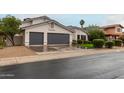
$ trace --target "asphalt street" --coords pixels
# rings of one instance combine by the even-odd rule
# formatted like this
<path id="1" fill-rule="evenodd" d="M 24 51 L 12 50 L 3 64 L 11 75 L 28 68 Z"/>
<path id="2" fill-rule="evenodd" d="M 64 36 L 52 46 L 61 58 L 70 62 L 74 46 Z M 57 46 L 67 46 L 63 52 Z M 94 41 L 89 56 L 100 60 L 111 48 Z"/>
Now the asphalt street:
<path id="1" fill-rule="evenodd" d="M 0 67 L 0 78 L 3 79 L 111 79 L 124 78 L 124 52 L 115 52 L 117 53 L 99 54 L 87 56 L 78 57 L 62 59 L 46 61 L 29 63 L 17 65 L 2 67 Z"/>

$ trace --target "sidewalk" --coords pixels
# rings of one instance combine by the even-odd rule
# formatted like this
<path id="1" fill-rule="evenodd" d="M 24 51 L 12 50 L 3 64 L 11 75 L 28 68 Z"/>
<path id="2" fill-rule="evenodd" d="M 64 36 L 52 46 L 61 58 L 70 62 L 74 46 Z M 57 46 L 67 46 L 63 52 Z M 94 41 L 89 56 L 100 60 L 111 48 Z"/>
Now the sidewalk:
<path id="1" fill-rule="evenodd" d="M 9 58 L 1 58 L 0 61 L 0 66 L 4 66 L 17 64 L 28 63 L 32 62 L 43 61 L 57 59 L 64 58 L 75 57 L 87 55 L 97 54 L 106 53 L 117 52 L 124 51 L 124 48 L 115 49 L 117 48 L 113 49 L 85 49 L 79 50 L 67 51 L 59 52 L 61 51 L 53 52 L 46 52 L 38 53 L 38 55 L 30 56 L 17 57 Z"/>

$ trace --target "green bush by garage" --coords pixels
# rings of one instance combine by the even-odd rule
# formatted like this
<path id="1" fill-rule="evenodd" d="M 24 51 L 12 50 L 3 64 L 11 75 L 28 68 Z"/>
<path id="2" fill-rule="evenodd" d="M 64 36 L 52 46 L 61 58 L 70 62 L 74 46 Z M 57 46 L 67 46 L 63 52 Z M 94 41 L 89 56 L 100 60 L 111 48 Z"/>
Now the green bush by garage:
<path id="1" fill-rule="evenodd" d="M 78 45 L 83 44 L 84 41 L 80 39 L 77 40 L 77 44 L 80 44 Z"/>
<path id="2" fill-rule="evenodd" d="M 76 46 L 77 45 L 77 41 L 75 40 L 72 41 L 72 46 Z"/>

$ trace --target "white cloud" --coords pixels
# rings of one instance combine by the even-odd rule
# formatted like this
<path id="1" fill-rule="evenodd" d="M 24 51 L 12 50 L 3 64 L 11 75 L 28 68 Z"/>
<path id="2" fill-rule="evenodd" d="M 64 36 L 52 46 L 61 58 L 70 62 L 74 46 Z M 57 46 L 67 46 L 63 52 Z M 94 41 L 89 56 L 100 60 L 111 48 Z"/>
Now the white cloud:
<path id="1" fill-rule="evenodd" d="M 106 19 L 106 24 L 120 24 L 124 25 L 124 14 L 114 14 L 112 15 L 108 15 Z"/>
<path id="2" fill-rule="evenodd" d="M 43 14 L 12 14 L 15 16 L 23 20 L 25 18 L 31 18 L 36 17 L 43 16 Z"/>

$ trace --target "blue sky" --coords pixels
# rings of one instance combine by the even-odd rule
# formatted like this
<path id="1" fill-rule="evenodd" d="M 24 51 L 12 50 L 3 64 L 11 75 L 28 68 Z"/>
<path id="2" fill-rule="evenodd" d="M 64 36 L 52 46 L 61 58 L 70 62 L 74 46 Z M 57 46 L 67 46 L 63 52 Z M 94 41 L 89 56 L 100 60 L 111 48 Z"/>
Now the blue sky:
<path id="1" fill-rule="evenodd" d="M 120 24 L 124 25 L 124 15 L 122 14 L 110 14 L 112 15 L 108 14 L 46 14 L 46 16 L 50 16 L 49 17 L 58 21 L 63 24 L 68 26 L 69 25 L 80 26 L 79 22 L 80 22 L 81 19 L 85 20 L 85 26 L 91 25 L 94 24 L 101 26 L 103 25 L 114 24 Z M 16 16 L 16 17 L 21 19 L 22 20 L 25 18 L 30 18 L 34 17 L 43 16 L 43 14 L 11 14 L 15 16 Z M 0 18 L 7 16 L 3 14 L 4 15 L 0 15 Z"/>

